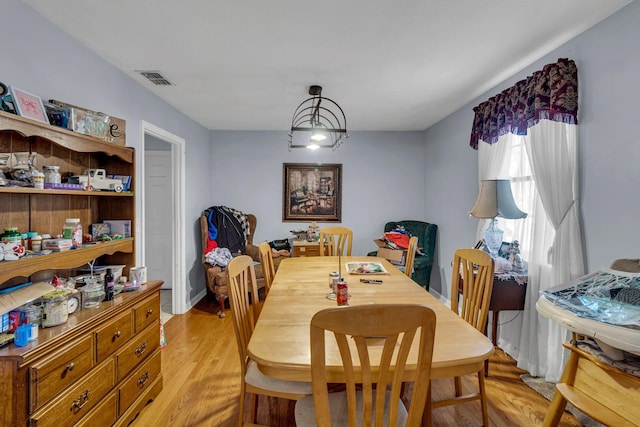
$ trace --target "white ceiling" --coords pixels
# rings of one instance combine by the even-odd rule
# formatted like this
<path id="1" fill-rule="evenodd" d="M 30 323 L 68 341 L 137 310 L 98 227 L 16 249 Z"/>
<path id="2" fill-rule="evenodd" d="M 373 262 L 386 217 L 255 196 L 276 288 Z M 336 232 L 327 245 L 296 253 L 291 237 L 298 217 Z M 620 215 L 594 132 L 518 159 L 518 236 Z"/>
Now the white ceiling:
<path id="1" fill-rule="evenodd" d="M 22 0 L 28 5 L 170 104 L 208 129 L 227 130 L 289 130 L 294 109 L 308 96 L 309 84 L 323 85 L 323 95 L 336 101 L 346 111 L 348 130 L 423 130 L 502 81 L 626 5 L 632 0 L 292 0 Z M 154 86 L 134 70 L 157 70 L 175 86 Z"/>

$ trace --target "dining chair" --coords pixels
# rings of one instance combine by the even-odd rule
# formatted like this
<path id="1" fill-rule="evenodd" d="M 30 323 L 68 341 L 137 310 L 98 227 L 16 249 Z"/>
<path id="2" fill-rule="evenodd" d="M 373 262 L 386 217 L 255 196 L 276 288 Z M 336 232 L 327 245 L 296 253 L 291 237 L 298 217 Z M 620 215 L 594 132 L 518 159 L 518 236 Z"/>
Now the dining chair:
<path id="1" fill-rule="evenodd" d="M 249 356 L 247 348 L 259 315 L 259 297 L 252 257 L 245 255 L 234 257 L 228 264 L 227 268 L 229 279 L 229 298 L 241 364 L 240 398 L 238 426 L 243 426 L 244 405 L 246 394 L 251 393 L 251 423 L 255 423 L 257 415 L 257 399 L 258 395 L 275 397 L 293 400 L 297 400 L 312 392 L 311 384 L 307 382 L 286 381 L 273 379 L 261 373 L 256 364 Z"/>
<path id="2" fill-rule="evenodd" d="M 417 248 L 418 238 L 417 236 L 412 236 L 409 240 L 409 244 L 407 250 L 406 260 L 402 270 L 407 277 L 411 278 L 413 271 L 413 266 L 415 258 Z"/>
<path id="3" fill-rule="evenodd" d="M 494 260 L 485 252 L 477 249 L 464 248 L 455 250 L 453 264 L 451 294 L 451 309 L 480 332 L 485 333 L 493 284 Z M 432 409 L 480 399 L 484 426 L 489 426 L 488 414 L 484 379 L 486 367 L 485 362 L 478 362 L 469 373 L 477 373 L 480 392 L 462 395 L 461 382 L 460 376 L 454 377 L 455 397 L 439 401 L 432 402 Z"/>
<path id="4" fill-rule="evenodd" d="M 351 229 L 344 227 L 337 226 L 333 227 L 325 227 L 319 230 L 319 246 L 320 256 L 336 256 L 339 254 L 343 256 L 351 256 L 353 234 Z"/>
<path id="5" fill-rule="evenodd" d="M 436 319 L 434 311 L 428 307 L 416 304 L 375 304 L 329 308 L 319 311 L 311 319 L 310 336 L 313 395 L 297 400 L 295 407 L 295 421 L 298 426 L 316 425 L 323 427 L 347 425 L 352 426 L 379 426 L 386 425 L 390 426 L 403 425 L 411 426 L 420 425 L 425 410 L 430 410 L 426 403 L 430 396 L 430 378 Z M 412 344 L 419 336 L 419 347 L 415 369 L 408 380 L 406 376 L 407 360 Z M 414 381 L 414 387 L 408 410 L 402 402 L 401 395 L 403 381 Z M 339 356 L 342 362 L 342 370 L 331 369 L 331 378 L 328 377 L 327 360 L 335 359 Z M 344 383 L 345 391 L 329 393 L 328 383 Z M 326 340 L 335 340 L 339 352 L 327 351 Z"/>
<path id="6" fill-rule="evenodd" d="M 269 292 L 273 279 L 275 275 L 275 269 L 273 257 L 271 247 L 268 242 L 263 242 L 258 245 L 260 261 L 262 268 L 265 285 L 265 293 Z"/>

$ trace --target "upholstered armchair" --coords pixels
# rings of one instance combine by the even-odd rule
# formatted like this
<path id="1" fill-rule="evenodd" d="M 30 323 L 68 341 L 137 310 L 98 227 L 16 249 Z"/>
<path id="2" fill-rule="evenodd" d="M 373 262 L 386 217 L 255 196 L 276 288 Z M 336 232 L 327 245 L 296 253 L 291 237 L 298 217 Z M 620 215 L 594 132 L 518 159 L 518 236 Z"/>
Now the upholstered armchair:
<path id="1" fill-rule="evenodd" d="M 214 266 L 206 262 L 205 257 L 205 251 L 207 247 L 208 225 L 208 218 L 202 214 L 200 217 L 200 224 L 202 244 L 202 263 L 205 270 L 207 288 L 209 293 L 214 296 L 218 302 L 220 307 L 218 313 L 219 317 L 225 317 L 224 308 L 225 301 L 228 297 L 227 287 L 228 281 L 228 276 L 226 270 L 219 266 Z M 246 214 L 249 225 L 250 234 L 247 238 L 245 253 L 258 263 L 255 267 L 256 277 L 258 280 L 258 288 L 264 288 L 264 282 L 262 269 L 259 263 L 259 248 L 253 244 L 253 238 L 257 223 L 257 218 L 252 214 Z"/>
<path id="2" fill-rule="evenodd" d="M 402 221 L 395 221 L 386 223 L 384 229 L 385 233 L 390 231 L 398 225 L 403 226 L 406 231 L 412 236 L 418 236 L 418 246 L 424 255 L 417 254 L 414 261 L 412 279 L 423 287 L 428 291 L 431 272 L 435 254 L 435 249 L 437 229 L 437 225 L 425 222 L 412 220 L 404 220 Z M 371 256 L 376 256 L 376 251 L 368 253 Z"/>

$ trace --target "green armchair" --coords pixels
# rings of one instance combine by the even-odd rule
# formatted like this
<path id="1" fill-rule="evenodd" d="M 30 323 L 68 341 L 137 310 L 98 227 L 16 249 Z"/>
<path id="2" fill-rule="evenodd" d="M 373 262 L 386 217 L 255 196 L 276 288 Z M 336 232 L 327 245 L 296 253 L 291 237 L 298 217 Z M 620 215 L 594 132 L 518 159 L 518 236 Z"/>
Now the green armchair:
<path id="1" fill-rule="evenodd" d="M 414 271 L 412 275 L 412 279 L 423 287 L 428 291 L 432 267 L 434 259 L 437 229 L 437 225 L 425 222 L 412 220 L 405 220 L 385 223 L 384 231 L 385 233 L 390 231 L 398 225 L 403 226 L 405 230 L 409 232 L 411 236 L 418 236 L 418 246 L 425 255 L 416 255 L 414 263 Z M 367 254 L 371 256 L 376 256 L 376 250 Z"/>

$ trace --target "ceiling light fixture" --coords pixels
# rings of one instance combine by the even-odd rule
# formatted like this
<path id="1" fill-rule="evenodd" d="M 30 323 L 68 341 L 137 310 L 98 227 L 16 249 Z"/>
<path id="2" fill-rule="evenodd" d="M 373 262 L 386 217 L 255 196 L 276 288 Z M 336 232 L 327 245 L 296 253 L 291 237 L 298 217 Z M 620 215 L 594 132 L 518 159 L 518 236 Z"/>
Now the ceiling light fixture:
<path id="1" fill-rule="evenodd" d="M 312 85 L 309 89 L 309 93 L 312 97 L 305 100 L 295 110 L 289 135 L 288 147 L 290 152 L 293 148 L 308 148 L 312 149 L 325 148 L 337 149 L 348 136 L 346 125 L 346 117 L 341 107 L 331 99 L 322 97 L 322 86 Z"/>

